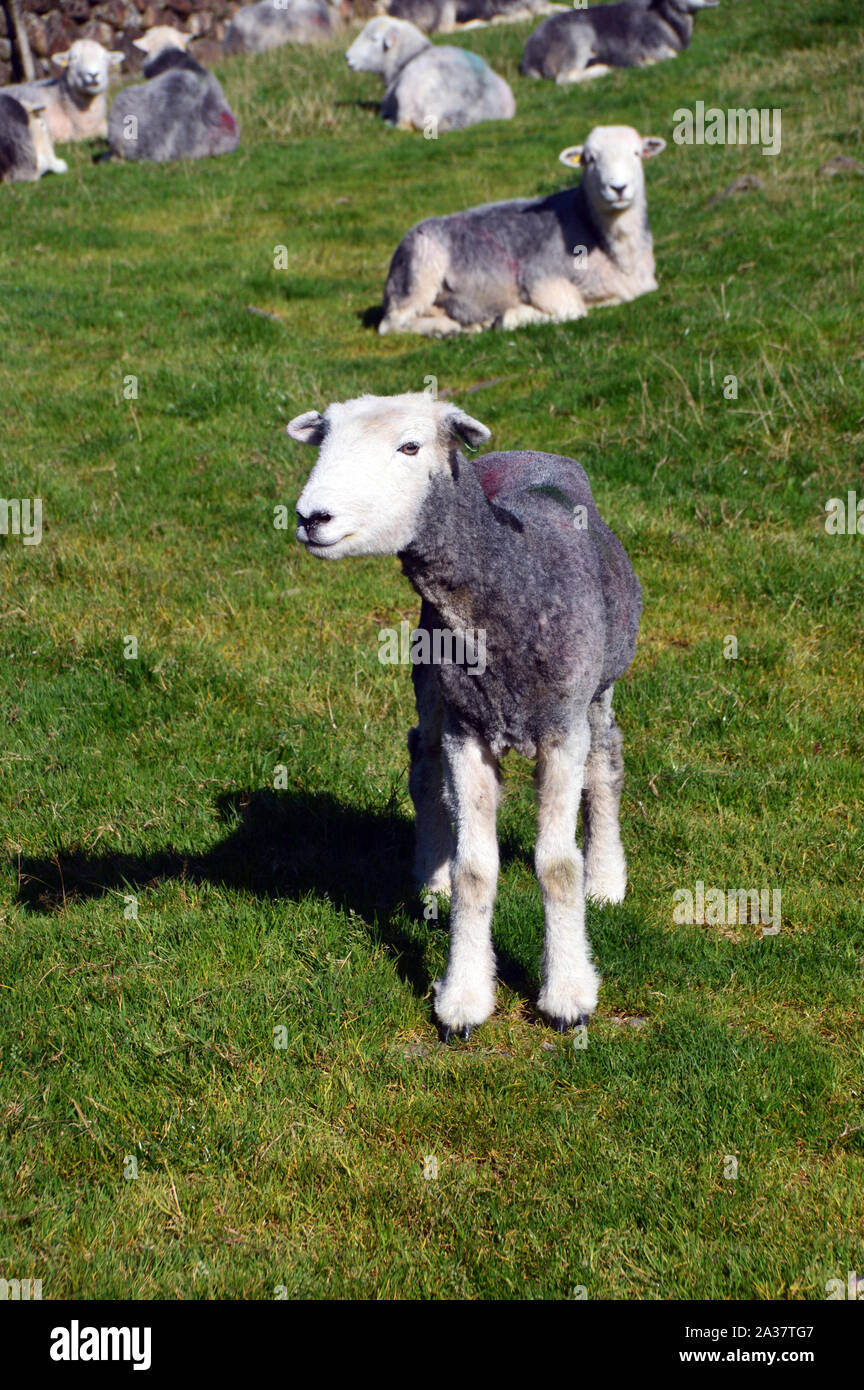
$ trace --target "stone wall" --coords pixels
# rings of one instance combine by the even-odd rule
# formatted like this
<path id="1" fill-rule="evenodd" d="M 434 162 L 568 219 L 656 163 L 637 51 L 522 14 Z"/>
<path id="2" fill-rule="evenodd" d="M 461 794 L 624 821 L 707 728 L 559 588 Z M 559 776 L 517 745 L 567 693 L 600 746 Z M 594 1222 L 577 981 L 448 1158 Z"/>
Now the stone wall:
<path id="1" fill-rule="evenodd" d="M 37 76 L 56 76 L 58 69 L 49 62 L 51 54 L 66 50 L 75 39 L 94 38 L 109 49 L 122 50 L 127 59 L 122 72 L 138 71 L 144 56 L 133 47 L 133 40 L 155 25 L 169 25 L 197 36 L 190 51 L 206 65 L 221 57 L 221 44 L 229 19 L 240 6 L 242 0 L 166 0 L 165 4 L 146 0 L 19 0 L 19 7 L 28 36 Z M 23 79 L 16 66 L 10 30 L 10 17 L 4 0 L 0 0 L 0 85 Z M 342 7 L 344 11 L 372 12 L 372 3 L 361 1 L 355 6 L 348 0 Z"/>

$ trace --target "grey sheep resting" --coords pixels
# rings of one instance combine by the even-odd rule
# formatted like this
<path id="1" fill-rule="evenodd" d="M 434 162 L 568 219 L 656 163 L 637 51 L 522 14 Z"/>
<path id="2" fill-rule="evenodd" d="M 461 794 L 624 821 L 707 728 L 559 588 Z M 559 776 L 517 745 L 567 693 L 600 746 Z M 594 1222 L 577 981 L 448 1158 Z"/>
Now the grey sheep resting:
<path id="1" fill-rule="evenodd" d="M 511 118 L 516 110 L 511 88 L 479 55 L 458 47 L 433 45 L 414 25 L 401 20 L 379 17 L 370 21 L 346 53 L 346 61 L 353 71 L 376 73 L 384 82 L 386 89 L 381 108 L 381 117 L 392 125 L 423 130 L 430 135 L 463 128 L 482 121 Z"/>
<path id="2" fill-rule="evenodd" d="M 412 394 L 380 398 L 368 396 L 298 416 L 287 427 L 294 440 L 319 446 L 318 460 L 297 503 L 298 538 L 314 556 L 334 559 L 353 554 L 395 553 L 422 600 L 420 628 L 424 633 L 485 634 L 485 663 L 414 664 L 418 725 L 410 734 L 410 791 L 416 808 L 417 880 L 435 892 L 452 892 L 450 955 L 445 975 L 435 986 L 435 1011 L 445 1036 L 467 1033 L 494 1009 L 495 966 L 491 928 L 499 862 L 496 829 L 500 757 L 510 749 L 536 761 L 538 828 L 535 862 L 544 902 L 545 940 L 539 1008 L 560 1029 L 583 1022 L 595 1007 L 599 983 L 585 931 L 584 895 L 616 903 L 624 898 L 627 871 L 617 822 L 623 775 L 620 735 L 612 711 L 613 686 L 632 661 L 641 610 L 641 591 L 623 547 L 598 514 L 584 470 L 572 459 L 534 452 L 493 453 L 468 462 L 459 443 L 477 447 L 490 436 L 487 428 L 452 405 Z M 581 795 L 585 841 L 585 864 L 575 841 Z"/>
<path id="3" fill-rule="evenodd" d="M 223 47 L 226 54 L 256 54 L 291 43 L 304 44 L 326 41 L 337 31 L 341 23 L 337 6 L 324 0 L 261 0 L 241 8 L 234 14 L 226 32 Z"/>
<path id="4" fill-rule="evenodd" d="M 199 158 L 232 152 L 238 146 L 239 134 L 236 120 L 227 103 L 218 80 L 180 49 L 168 48 L 159 53 L 145 65 L 147 82 L 121 90 L 114 102 L 109 117 L 109 142 L 112 154 L 123 159 L 162 162 L 185 158 Z"/>
<path id="5" fill-rule="evenodd" d="M 475 27 L 489 23 L 514 22 L 531 19 L 550 12 L 565 9 L 564 5 L 549 4 L 544 0 L 390 0 L 385 10 L 388 15 L 409 21 L 426 33 L 450 32 L 461 27 Z"/>
<path id="6" fill-rule="evenodd" d="M 593 305 L 621 303 L 656 289 L 653 250 L 645 197 L 643 161 L 661 152 L 666 143 L 658 137 L 643 138 L 632 127 L 604 126 L 593 128 L 583 146 L 568 147 L 558 158 L 567 165 L 582 165 L 583 175 L 580 185 L 546 197 L 489 204 L 451 215 L 423 220 L 407 233 L 393 255 L 385 287 L 379 333 L 409 332 L 437 336 L 498 326 L 507 330 L 531 323 L 568 320 L 584 316 Z"/>
<path id="7" fill-rule="evenodd" d="M 521 75 L 553 79 L 559 84 L 588 80 L 608 73 L 612 68 L 642 66 L 673 57 L 689 46 L 694 24 L 693 14 L 702 9 L 716 6 L 720 0 L 621 0 L 621 2 L 578 9 L 546 19 L 527 40 L 520 65 Z"/>
<path id="8" fill-rule="evenodd" d="M 42 107 L 0 92 L 0 182 L 36 182 L 45 172 L 64 173 L 68 170 L 66 162 L 56 157 L 51 140 L 41 114 Z"/>

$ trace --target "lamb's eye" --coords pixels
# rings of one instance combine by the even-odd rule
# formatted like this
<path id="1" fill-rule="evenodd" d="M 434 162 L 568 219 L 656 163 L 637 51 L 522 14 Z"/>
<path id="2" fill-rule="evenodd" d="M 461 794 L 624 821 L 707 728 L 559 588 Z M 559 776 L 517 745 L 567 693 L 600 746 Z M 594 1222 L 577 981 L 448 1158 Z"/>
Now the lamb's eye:
<path id="1" fill-rule="evenodd" d="M 419 443 L 413 442 L 408 442 L 399 447 L 398 451 L 410 456 L 416 455 L 419 451 L 420 447 Z"/>

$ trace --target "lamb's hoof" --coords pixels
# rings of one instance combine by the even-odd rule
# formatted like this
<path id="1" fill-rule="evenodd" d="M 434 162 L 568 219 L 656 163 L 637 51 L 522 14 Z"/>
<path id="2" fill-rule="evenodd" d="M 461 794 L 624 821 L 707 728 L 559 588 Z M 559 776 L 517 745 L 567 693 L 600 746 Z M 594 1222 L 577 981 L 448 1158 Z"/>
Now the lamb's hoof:
<path id="1" fill-rule="evenodd" d="M 588 1024 L 591 1015 L 582 1012 L 573 1023 L 562 1017 L 553 1017 L 548 1020 L 549 1026 L 560 1034 L 564 1034 L 571 1030 Z"/>
<path id="2" fill-rule="evenodd" d="M 451 1028 L 449 1025 L 439 1024 L 439 1038 L 442 1043 L 447 1044 L 456 1039 L 461 1039 L 463 1042 L 468 1040 L 473 1029 L 470 1025 L 465 1025 L 460 1028 Z"/>

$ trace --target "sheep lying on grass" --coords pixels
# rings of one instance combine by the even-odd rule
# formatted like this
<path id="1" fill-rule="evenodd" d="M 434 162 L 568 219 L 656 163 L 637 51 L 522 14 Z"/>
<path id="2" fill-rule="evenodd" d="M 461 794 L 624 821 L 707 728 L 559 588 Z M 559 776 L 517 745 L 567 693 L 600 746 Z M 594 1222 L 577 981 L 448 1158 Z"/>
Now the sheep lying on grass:
<path id="1" fill-rule="evenodd" d="M 694 14 L 704 8 L 716 6 L 720 0 L 622 0 L 618 3 L 581 8 L 545 20 L 526 41 L 519 71 L 526 76 L 554 79 L 559 84 L 585 81 L 605 74 L 617 67 L 631 67 L 652 64 L 675 56 L 689 45 L 694 25 Z"/>
<path id="2" fill-rule="evenodd" d="M 228 26 L 223 45 L 226 54 L 259 53 L 290 43 L 313 43 L 326 41 L 342 26 L 338 6 L 323 0 L 278 0 L 261 0 L 237 10 Z"/>
<path id="3" fill-rule="evenodd" d="M 67 163 L 56 156 L 42 116 L 42 108 L 0 92 L 0 182 L 37 181 L 45 172 L 67 173 Z"/>
<path id="4" fill-rule="evenodd" d="M 511 118 L 515 111 L 515 102 L 509 85 L 477 54 L 450 46 L 435 46 L 411 23 L 382 17 L 371 20 L 346 53 L 346 62 L 355 71 L 375 73 L 383 79 L 386 89 L 381 108 L 381 117 L 389 123 L 400 127 L 439 131 L 455 130 L 486 120 Z"/>
<path id="5" fill-rule="evenodd" d="M 121 90 L 112 106 L 109 123 L 109 142 L 112 154 L 123 159 L 162 162 L 184 158 L 198 158 L 229 153 L 236 149 L 239 138 L 237 122 L 227 103 L 218 80 L 178 47 L 166 47 L 145 63 L 146 82 Z"/>
<path id="6" fill-rule="evenodd" d="M 124 56 L 121 52 L 110 52 L 97 42 L 89 40 L 77 40 L 66 52 L 53 55 L 52 61 L 63 69 L 59 78 L 29 82 L 3 88 L 4 93 L 44 108 L 43 117 L 49 135 L 54 142 L 63 143 L 105 136 L 107 132 L 107 111 L 106 94 L 112 72 L 123 64 Z"/>
<path id="7" fill-rule="evenodd" d="M 632 660 L 641 609 L 640 589 L 622 545 L 599 517 L 583 468 L 571 459 L 534 452 L 492 453 L 469 463 L 458 449 L 462 441 L 475 448 L 490 436 L 487 428 L 458 409 L 421 393 L 379 398 L 368 396 L 293 418 L 287 429 L 294 440 L 319 446 L 319 457 L 297 503 L 298 538 L 312 555 L 334 559 L 356 554 L 395 553 L 422 600 L 421 630 L 486 631 L 483 674 L 467 663 L 413 666 L 418 724 L 409 737 L 411 794 L 417 811 L 417 877 L 432 890 L 452 890 L 451 939 L 447 971 L 435 988 L 435 1010 L 445 1036 L 467 1033 L 493 1012 L 495 968 L 491 924 L 498 869 L 496 826 L 500 758 L 509 748 L 537 761 L 538 831 L 535 860 L 545 911 L 545 940 L 539 1008 L 561 1030 L 585 1020 L 595 1007 L 599 983 L 585 931 L 584 896 L 619 903 L 626 889 L 626 867 L 617 820 L 622 782 L 621 740 L 612 711 L 613 686 Z M 584 807 L 585 863 L 574 840 L 581 792 Z"/>
<path id="8" fill-rule="evenodd" d="M 593 305 L 621 303 L 656 289 L 652 241 L 648 223 L 642 162 L 665 149 L 665 140 L 642 137 L 631 127 L 603 126 L 593 128 L 584 145 L 567 148 L 559 157 L 564 164 L 583 166 L 580 186 L 543 198 L 488 204 L 458 214 L 423 220 L 406 234 L 392 258 L 384 293 L 379 333 L 410 332 L 435 336 L 496 326 L 511 329 L 525 324 L 582 318 Z"/>
<path id="9" fill-rule="evenodd" d="M 388 15 L 409 21 L 427 33 L 440 33 L 468 27 L 480 27 L 490 23 L 515 22 L 526 20 L 567 8 L 563 5 L 546 3 L 546 0 L 390 0 L 385 9 Z"/>

